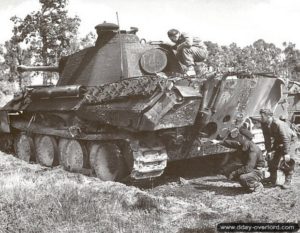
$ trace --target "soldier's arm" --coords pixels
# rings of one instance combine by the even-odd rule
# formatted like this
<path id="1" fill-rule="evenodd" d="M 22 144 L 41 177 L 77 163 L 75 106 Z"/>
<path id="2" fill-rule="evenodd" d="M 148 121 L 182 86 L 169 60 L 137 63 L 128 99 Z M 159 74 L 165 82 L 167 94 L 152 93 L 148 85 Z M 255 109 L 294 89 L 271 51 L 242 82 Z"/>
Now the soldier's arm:
<path id="1" fill-rule="evenodd" d="M 226 140 L 223 140 L 220 144 L 226 147 L 232 148 L 234 149 L 238 149 L 242 146 L 241 145 L 238 141 L 234 140 L 224 139 Z"/>
<path id="2" fill-rule="evenodd" d="M 289 154 L 290 148 L 290 130 L 288 125 L 284 123 L 280 123 L 282 124 L 278 124 L 278 135 L 283 145 L 283 153 L 285 154 Z"/>
<path id="3" fill-rule="evenodd" d="M 193 44 L 193 37 L 192 37 L 186 33 L 182 33 L 181 36 L 184 37 L 184 41 L 180 44 L 177 46 L 177 50 L 180 50 L 184 48 L 190 48 Z"/>
<path id="4" fill-rule="evenodd" d="M 272 151 L 271 138 L 267 128 L 268 127 L 262 124 L 261 128 L 262 128 L 264 139 L 265 148 L 267 152 L 271 152 Z"/>

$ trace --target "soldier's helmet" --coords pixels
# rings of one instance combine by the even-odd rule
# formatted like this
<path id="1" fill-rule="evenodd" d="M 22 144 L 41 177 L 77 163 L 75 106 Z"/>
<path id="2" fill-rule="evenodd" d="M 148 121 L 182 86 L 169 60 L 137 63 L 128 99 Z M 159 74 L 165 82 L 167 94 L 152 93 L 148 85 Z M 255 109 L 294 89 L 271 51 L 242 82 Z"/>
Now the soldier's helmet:
<path id="1" fill-rule="evenodd" d="M 169 37 L 177 35 L 179 32 L 177 29 L 170 29 L 167 34 L 168 34 Z"/>

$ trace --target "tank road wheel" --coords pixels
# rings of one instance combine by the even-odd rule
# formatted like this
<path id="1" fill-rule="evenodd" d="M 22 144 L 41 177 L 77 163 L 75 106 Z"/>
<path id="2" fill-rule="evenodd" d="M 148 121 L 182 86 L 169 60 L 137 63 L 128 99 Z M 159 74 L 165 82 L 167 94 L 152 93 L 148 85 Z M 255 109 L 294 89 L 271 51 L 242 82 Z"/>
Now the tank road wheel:
<path id="1" fill-rule="evenodd" d="M 16 157 L 27 162 L 28 162 L 33 158 L 34 154 L 34 144 L 33 139 L 29 136 L 23 133 L 19 135 L 15 140 L 14 146 L 15 146 Z"/>
<path id="2" fill-rule="evenodd" d="M 53 165 L 58 153 L 58 150 L 56 141 L 53 137 L 45 135 L 40 135 L 35 138 L 36 158 L 37 162 L 42 165 L 45 166 L 49 166 L 47 167 L 53 166 Z"/>
<path id="3" fill-rule="evenodd" d="M 58 163 L 61 165 L 63 165 L 63 156 L 62 158 L 63 154 L 62 156 L 63 153 L 62 153 L 64 150 L 67 144 L 70 140 L 63 138 L 62 137 L 59 141 L 58 146 Z"/>
<path id="4" fill-rule="evenodd" d="M 96 144 L 96 143 L 91 145 L 90 150 L 90 164 L 91 168 L 96 172 L 97 177 L 104 181 L 114 181 L 119 180 L 125 177 L 127 171 L 125 162 L 122 156 L 121 157 L 121 152 L 118 146 L 114 144 L 110 143 L 106 143 Z"/>
<path id="5" fill-rule="evenodd" d="M 79 141 L 75 140 L 68 140 L 68 141 L 62 149 L 62 156 L 61 161 L 62 159 L 62 164 L 66 170 L 77 172 L 81 172 L 84 167 L 86 163 L 85 162 L 88 154 L 86 149 L 84 145 L 82 145 Z"/>

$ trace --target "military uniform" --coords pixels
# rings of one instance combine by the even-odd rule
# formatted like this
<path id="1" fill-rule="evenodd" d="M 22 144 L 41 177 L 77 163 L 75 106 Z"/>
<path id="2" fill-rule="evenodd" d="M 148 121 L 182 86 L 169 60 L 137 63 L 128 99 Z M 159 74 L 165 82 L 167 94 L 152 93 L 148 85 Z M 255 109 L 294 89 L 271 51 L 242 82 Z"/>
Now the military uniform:
<path id="1" fill-rule="evenodd" d="M 202 62 L 207 58 L 208 54 L 206 47 L 203 43 L 202 41 L 195 37 L 192 37 L 186 33 L 181 33 L 180 37 L 179 38 L 174 47 L 175 48 L 177 52 L 176 56 L 179 61 L 183 64 L 187 66 L 187 67 L 195 65 L 195 62 Z"/>
<path id="2" fill-rule="evenodd" d="M 263 188 L 261 181 L 263 178 L 263 171 L 262 171 L 265 166 L 265 161 L 262 152 L 258 146 L 250 140 L 254 137 L 248 130 L 244 129 L 240 129 L 240 134 L 236 140 L 224 140 L 222 144 L 225 146 L 232 148 L 236 148 L 240 154 L 240 157 L 243 164 L 242 166 L 232 172 L 229 176 L 230 180 L 231 179 L 237 180 L 241 185 L 243 187 L 247 188 L 252 191 L 258 191 Z"/>
<path id="3" fill-rule="evenodd" d="M 280 165 L 280 160 L 287 154 L 293 156 L 290 148 L 293 136 L 292 132 L 289 125 L 285 122 L 281 120 L 273 118 L 270 124 L 262 123 L 262 128 L 265 141 L 265 147 L 268 153 L 273 151 L 274 155 L 270 158 L 268 162 L 270 174 L 270 181 L 274 184 L 276 183 L 277 175 L 277 170 Z M 291 166 L 290 169 L 286 169 L 284 170 L 286 178 L 287 183 L 290 183 L 292 176 L 294 172 L 294 166 Z"/>

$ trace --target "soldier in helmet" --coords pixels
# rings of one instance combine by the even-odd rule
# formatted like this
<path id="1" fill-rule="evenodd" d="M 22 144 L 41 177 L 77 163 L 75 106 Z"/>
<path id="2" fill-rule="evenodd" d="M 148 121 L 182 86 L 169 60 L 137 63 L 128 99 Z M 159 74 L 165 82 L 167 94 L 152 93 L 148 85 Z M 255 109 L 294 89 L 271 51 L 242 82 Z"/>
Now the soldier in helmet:
<path id="1" fill-rule="evenodd" d="M 292 176 L 294 172 L 294 160 L 290 158 L 292 154 L 290 150 L 290 146 L 292 141 L 293 135 L 289 125 L 285 122 L 281 120 L 277 119 L 273 117 L 273 112 L 269 109 L 260 109 L 262 128 L 265 140 L 265 147 L 267 151 L 267 157 L 269 165 L 270 177 L 269 181 L 272 185 L 276 185 L 277 175 L 277 171 L 280 166 L 286 166 L 283 170 L 285 174 L 285 182 L 282 188 L 287 189 L 291 188 Z"/>
<path id="2" fill-rule="evenodd" d="M 232 140 L 227 139 L 220 142 L 219 143 L 227 147 L 237 149 L 237 152 L 242 163 L 242 165 L 235 169 L 229 174 L 228 179 L 237 181 L 244 187 L 248 189 L 252 192 L 260 192 L 263 188 L 261 181 L 263 178 L 263 170 L 265 166 L 265 161 L 262 152 L 258 146 L 252 141 L 253 135 L 251 132 L 244 127 L 240 127 L 238 136 Z"/>
<path id="3" fill-rule="evenodd" d="M 195 75 L 195 67 L 194 69 L 195 62 L 202 62 L 207 58 L 208 54 L 206 47 L 199 39 L 190 36 L 186 33 L 181 33 L 176 29 L 170 29 L 168 32 L 168 37 L 169 37 L 171 41 L 175 43 L 174 48 L 176 51 L 176 56 L 180 63 L 186 66 L 186 71 L 187 75 Z"/>

